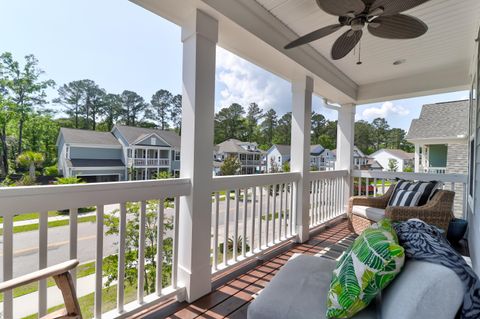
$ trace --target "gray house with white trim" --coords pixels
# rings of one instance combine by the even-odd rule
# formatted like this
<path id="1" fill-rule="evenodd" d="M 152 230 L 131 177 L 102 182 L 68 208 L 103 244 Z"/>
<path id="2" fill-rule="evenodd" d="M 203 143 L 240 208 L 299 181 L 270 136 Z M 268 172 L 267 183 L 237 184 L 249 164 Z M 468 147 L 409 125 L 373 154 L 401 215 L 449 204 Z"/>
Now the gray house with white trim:
<path id="1" fill-rule="evenodd" d="M 61 128 L 57 141 L 59 173 L 65 177 L 76 176 L 88 182 L 98 182 L 151 179 L 164 170 L 178 177 L 180 168 L 180 137 L 176 132 L 158 130 L 154 129 L 123 126 L 118 125 L 113 128 L 111 132 L 102 132 L 78 129 Z"/>

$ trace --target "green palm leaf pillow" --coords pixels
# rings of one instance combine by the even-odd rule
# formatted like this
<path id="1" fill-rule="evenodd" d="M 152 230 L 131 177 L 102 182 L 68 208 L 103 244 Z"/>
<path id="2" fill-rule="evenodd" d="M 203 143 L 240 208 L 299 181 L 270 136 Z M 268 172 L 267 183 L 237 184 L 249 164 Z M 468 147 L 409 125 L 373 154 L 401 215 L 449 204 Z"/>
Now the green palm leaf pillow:
<path id="1" fill-rule="evenodd" d="M 349 318 L 367 306 L 383 288 L 387 286 L 400 271 L 404 263 L 404 249 L 399 245 L 397 235 L 389 219 L 383 219 L 365 230 L 354 242 L 341 257 L 334 269 L 327 301 L 327 318 Z"/>

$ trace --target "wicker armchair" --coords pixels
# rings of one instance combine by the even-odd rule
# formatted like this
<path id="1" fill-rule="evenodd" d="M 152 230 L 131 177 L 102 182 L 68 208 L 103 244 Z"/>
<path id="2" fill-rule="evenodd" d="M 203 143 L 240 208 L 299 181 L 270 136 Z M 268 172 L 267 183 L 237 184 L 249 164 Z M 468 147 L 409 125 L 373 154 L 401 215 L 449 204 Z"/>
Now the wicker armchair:
<path id="1" fill-rule="evenodd" d="M 392 195 L 395 187 L 392 185 L 384 195 L 377 197 L 354 196 L 350 198 L 347 215 L 348 219 L 348 225 L 350 230 L 358 234 L 375 222 L 364 217 L 353 214 L 351 209 L 355 205 L 359 205 L 378 208 L 385 209 L 385 217 L 397 221 L 404 221 L 413 218 L 418 218 L 428 223 L 447 231 L 449 223 L 453 217 L 453 205 L 455 192 L 444 190 L 437 190 L 432 198 L 425 205 L 416 207 L 392 206 L 387 207 L 389 200 Z"/>

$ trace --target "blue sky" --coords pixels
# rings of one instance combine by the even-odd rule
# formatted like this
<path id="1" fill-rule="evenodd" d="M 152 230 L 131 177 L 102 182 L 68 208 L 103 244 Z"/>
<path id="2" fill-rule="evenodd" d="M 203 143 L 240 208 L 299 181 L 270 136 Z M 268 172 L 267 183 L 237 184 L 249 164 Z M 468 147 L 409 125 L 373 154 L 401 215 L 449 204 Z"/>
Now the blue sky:
<path id="1" fill-rule="evenodd" d="M 125 0 L 78 0 L 74 1 L 56 0 L 33 1 L 29 0 L 0 0 L 3 30 L 0 45 L 0 52 L 11 51 L 17 59 L 22 59 L 24 55 L 32 53 L 39 59 L 41 68 L 46 72 L 45 77 L 54 79 L 59 86 L 70 81 L 88 78 L 95 81 L 109 92 L 120 93 L 125 89 L 135 91 L 149 101 L 152 94 L 159 89 L 166 89 L 176 94 L 181 92 L 182 47 L 179 27 Z M 216 109 L 236 102 L 246 106 L 255 100 L 264 110 L 273 107 L 280 115 L 291 110 L 291 88 L 288 82 L 220 48 L 217 53 Z M 392 127 L 398 127 L 408 130 L 411 120 L 418 117 L 422 104 L 467 98 L 469 94 L 465 91 L 438 95 L 357 106 L 357 119 L 371 120 L 377 117 L 386 117 Z M 313 110 L 323 114 L 330 119 L 336 119 L 336 112 L 323 108 L 320 98 L 315 97 Z M 50 90 L 49 97 L 54 99 L 56 91 Z"/>

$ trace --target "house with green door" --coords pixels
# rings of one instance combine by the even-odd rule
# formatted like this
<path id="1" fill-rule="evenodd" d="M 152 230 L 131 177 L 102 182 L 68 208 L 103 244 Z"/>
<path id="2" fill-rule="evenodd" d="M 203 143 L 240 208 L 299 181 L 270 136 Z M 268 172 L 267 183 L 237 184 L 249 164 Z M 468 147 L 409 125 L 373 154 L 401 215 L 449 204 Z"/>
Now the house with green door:
<path id="1" fill-rule="evenodd" d="M 406 137 L 407 140 L 415 145 L 415 152 L 414 165 L 416 173 L 447 174 L 468 174 L 468 124 L 469 100 L 462 100 L 423 105 L 419 119 L 413 119 L 411 125 Z M 456 196 L 455 203 L 455 211 L 461 211 L 463 204 L 463 199 Z M 462 188 L 462 185 L 457 185 L 456 188 Z"/>

